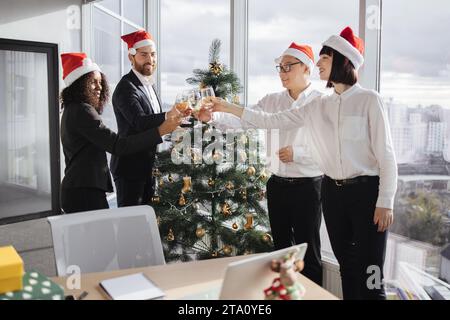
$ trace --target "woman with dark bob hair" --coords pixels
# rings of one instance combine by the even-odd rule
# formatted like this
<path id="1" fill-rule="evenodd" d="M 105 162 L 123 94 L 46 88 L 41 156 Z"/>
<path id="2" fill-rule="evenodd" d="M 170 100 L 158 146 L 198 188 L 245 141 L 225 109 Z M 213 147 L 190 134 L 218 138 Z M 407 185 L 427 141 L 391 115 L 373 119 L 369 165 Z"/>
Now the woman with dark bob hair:
<path id="1" fill-rule="evenodd" d="M 61 137 L 65 162 L 65 174 L 61 187 L 61 207 L 65 213 L 70 213 L 108 208 L 106 193 L 113 191 L 110 173 L 108 168 L 106 152 L 119 155 L 129 154 L 148 149 L 162 142 L 162 136 L 171 132 L 179 125 L 181 118 L 172 112 L 158 128 L 150 128 L 145 132 L 129 137 L 120 137 L 104 125 L 100 116 L 109 98 L 109 88 L 106 78 L 98 66 L 94 63 L 83 53 L 67 53 L 61 55 L 64 75 L 63 77 L 66 87 L 62 92 L 60 97 L 63 110 L 61 121 Z"/>
<path id="2" fill-rule="evenodd" d="M 388 227 L 393 223 L 393 206 L 397 185 L 397 168 L 388 121 L 383 101 L 377 92 L 362 88 L 357 82 L 357 71 L 364 61 L 363 55 L 364 47 L 362 40 L 355 36 L 348 26 L 340 35 L 334 35 L 324 42 L 317 65 L 319 69 L 321 80 L 327 81 L 327 86 L 335 89 L 332 94 L 319 97 L 300 108 L 273 114 L 243 108 L 213 97 L 214 111 L 228 112 L 259 128 L 282 128 L 286 129 L 304 126 L 313 158 L 325 174 L 322 184 L 322 202 L 323 212 L 332 247 L 340 266 L 344 299 L 386 299 L 383 283 L 383 268 Z"/>

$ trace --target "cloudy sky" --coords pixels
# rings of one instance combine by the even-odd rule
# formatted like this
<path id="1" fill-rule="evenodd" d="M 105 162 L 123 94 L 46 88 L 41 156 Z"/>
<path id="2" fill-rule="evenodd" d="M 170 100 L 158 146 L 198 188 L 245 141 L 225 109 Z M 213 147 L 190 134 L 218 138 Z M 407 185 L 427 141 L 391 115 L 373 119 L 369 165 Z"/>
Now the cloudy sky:
<path id="1" fill-rule="evenodd" d="M 401 0 L 384 0 L 383 6 L 382 53 L 382 68 L 381 89 L 384 96 L 409 105 L 424 104 L 439 104 L 450 108 L 450 37 L 446 36 L 450 28 L 450 3 L 446 0 L 413 1 Z M 293 41 L 310 44 L 314 49 L 317 57 L 321 44 L 329 35 L 337 33 L 348 25 L 358 31 L 359 25 L 359 0 L 321 0 L 319 6 L 316 0 L 249 0 L 249 103 L 254 103 L 268 92 L 274 92 L 282 89 L 275 71 L 273 59 L 277 56 Z M 223 41 L 222 60 L 229 65 L 230 13 L 229 0 L 162 0 L 162 37 L 160 63 L 162 74 L 162 97 L 165 102 L 171 103 L 177 92 L 186 87 L 185 79 L 190 76 L 193 68 L 206 66 L 208 55 L 208 48 L 212 39 L 219 38 Z M 323 87 L 323 83 L 314 80 L 316 85 Z M 316 70 L 312 79 L 318 79 Z"/>

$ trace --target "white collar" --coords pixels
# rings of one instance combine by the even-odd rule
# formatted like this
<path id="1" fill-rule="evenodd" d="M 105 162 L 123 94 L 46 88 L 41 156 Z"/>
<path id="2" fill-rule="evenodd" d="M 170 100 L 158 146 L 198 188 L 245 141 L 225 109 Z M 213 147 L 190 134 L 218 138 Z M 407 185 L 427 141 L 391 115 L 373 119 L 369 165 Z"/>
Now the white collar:
<path id="1" fill-rule="evenodd" d="M 285 90 L 285 94 L 294 102 L 296 103 L 300 102 L 312 93 L 313 89 L 314 90 L 311 83 L 299 94 L 298 98 L 294 101 L 294 100 L 290 94 L 288 89 Z"/>
<path id="2" fill-rule="evenodd" d="M 360 84 L 359 83 L 355 83 L 354 85 L 345 91 L 341 94 L 338 94 L 334 89 L 332 96 L 335 98 L 339 98 L 345 99 L 351 96 L 356 91 L 361 88 Z"/>
<path id="3" fill-rule="evenodd" d="M 144 86 L 152 86 L 154 82 L 153 80 L 153 76 L 145 76 L 143 75 L 139 72 L 133 68 L 131 69 L 138 78 Z"/>

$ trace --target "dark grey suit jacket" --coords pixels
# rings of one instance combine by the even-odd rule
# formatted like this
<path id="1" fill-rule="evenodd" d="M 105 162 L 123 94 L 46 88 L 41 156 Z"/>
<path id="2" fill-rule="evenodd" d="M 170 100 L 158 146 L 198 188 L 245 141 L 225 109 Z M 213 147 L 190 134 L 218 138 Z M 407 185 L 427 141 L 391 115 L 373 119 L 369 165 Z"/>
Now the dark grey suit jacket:
<path id="1" fill-rule="evenodd" d="M 123 77 L 118 84 L 114 92 L 112 101 L 118 128 L 118 134 L 123 137 L 127 137 L 134 134 L 142 132 L 151 128 L 156 128 L 164 122 L 166 113 L 162 113 L 159 106 L 155 106 L 155 109 L 161 112 L 155 114 L 150 101 L 141 82 L 132 70 Z M 114 179 L 123 178 L 130 180 L 148 180 L 151 176 L 152 168 L 154 163 L 157 143 L 151 148 L 137 153 L 124 156 L 117 156 L 113 155 L 111 158 L 111 169 Z"/>

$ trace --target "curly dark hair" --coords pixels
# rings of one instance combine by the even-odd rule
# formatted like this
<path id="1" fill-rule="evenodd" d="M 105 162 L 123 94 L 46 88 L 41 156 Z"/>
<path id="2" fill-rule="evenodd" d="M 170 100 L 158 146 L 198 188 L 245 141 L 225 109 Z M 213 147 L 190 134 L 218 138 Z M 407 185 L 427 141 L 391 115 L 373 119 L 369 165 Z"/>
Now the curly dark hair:
<path id="1" fill-rule="evenodd" d="M 60 97 L 60 100 L 62 104 L 61 107 L 63 109 L 65 105 L 69 105 L 71 103 L 85 103 L 89 104 L 95 108 L 100 115 L 103 111 L 104 107 L 108 101 L 110 96 L 110 92 L 108 83 L 105 75 L 101 72 L 101 83 L 102 89 L 99 100 L 95 95 L 91 88 L 89 87 L 94 75 L 94 72 L 89 72 L 81 77 L 75 81 L 69 86 L 62 90 Z"/>

